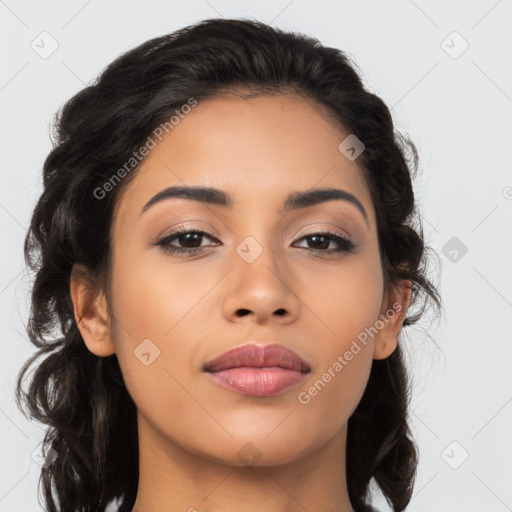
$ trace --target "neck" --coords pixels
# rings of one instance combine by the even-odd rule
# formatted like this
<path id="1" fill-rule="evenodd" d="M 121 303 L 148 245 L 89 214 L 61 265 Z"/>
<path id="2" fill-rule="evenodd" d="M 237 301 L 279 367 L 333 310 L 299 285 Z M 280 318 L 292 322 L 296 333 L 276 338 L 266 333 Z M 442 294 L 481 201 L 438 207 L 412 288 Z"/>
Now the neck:
<path id="1" fill-rule="evenodd" d="M 243 511 L 291 512 L 309 510 L 321 510 L 325 512 L 353 512 L 347 492 L 345 464 L 346 426 L 333 438 L 320 447 L 312 447 L 311 451 L 282 465 L 269 465 L 239 466 L 240 462 L 219 461 L 183 448 L 163 437 L 139 416 L 139 480 L 137 496 L 133 512 L 158 512 L 162 510 L 180 510 L 188 512 L 218 512 Z"/>

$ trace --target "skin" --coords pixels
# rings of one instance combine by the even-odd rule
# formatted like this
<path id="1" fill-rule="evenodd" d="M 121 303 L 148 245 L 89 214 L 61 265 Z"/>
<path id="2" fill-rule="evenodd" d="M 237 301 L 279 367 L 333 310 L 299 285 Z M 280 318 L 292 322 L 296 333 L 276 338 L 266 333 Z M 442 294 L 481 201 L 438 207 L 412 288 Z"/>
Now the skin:
<path id="1" fill-rule="evenodd" d="M 89 350 L 100 357 L 117 354 L 128 390 L 138 409 L 140 476 L 135 512 L 174 510 L 206 512 L 229 511 L 353 511 L 347 493 L 345 468 L 346 424 L 364 392 L 373 359 L 387 358 L 394 350 L 410 298 L 410 282 L 385 293 L 372 200 L 357 161 L 349 161 L 337 148 L 349 133 L 340 129 L 318 104 L 294 96 L 282 95 L 246 99 L 228 95 L 201 101 L 149 154 L 117 202 L 113 221 L 111 295 L 93 291 L 84 278 L 73 272 L 70 290 L 80 331 Z M 201 369 L 204 362 L 248 341 L 283 343 L 309 362 L 312 370 L 301 384 L 274 397 L 255 398 L 218 387 Z M 350 347 L 356 337 L 396 303 L 401 309 L 308 404 L 299 403 L 297 394 L 310 388 Z M 142 208 L 155 194 L 172 185 L 208 185 L 230 193 L 236 201 L 232 209 L 176 198 L 158 202 L 141 214 Z M 347 201 L 333 200 L 286 213 L 279 212 L 288 193 L 326 187 L 342 188 L 356 196 L 367 211 L 368 225 L 360 211 Z M 180 226 L 212 234 L 199 239 L 203 251 L 191 256 L 167 253 L 153 242 Z M 354 253 L 321 254 L 308 236 L 328 229 L 348 238 L 356 245 Z M 250 264 L 235 251 L 248 235 L 254 238 L 264 251 Z M 133 353 L 144 339 L 151 339 L 161 354 L 147 367 Z M 249 466 L 245 454 L 252 454 L 256 463 Z M 182 239 L 171 242 L 178 247 L 188 243 Z M 339 247 L 332 238 L 327 250 Z"/>

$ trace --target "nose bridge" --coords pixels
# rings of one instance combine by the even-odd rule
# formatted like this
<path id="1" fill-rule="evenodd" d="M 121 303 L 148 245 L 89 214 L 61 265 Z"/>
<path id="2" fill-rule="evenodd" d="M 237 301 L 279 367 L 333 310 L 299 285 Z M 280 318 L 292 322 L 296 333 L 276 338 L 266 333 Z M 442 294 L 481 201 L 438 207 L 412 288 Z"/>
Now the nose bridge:
<path id="1" fill-rule="evenodd" d="M 268 280 L 273 281 L 277 279 L 283 286 L 283 281 L 286 282 L 286 255 L 282 253 L 282 249 L 276 241 L 272 239 L 272 231 L 267 233 L 261 230 L 256 234 L 247 236 L 236 246 L 235 251 L 237 256 L 236 263 L 241 269 L 241 277 L 247 276 L 251 279 L 255 278 L 257 283 Z"/>
<path id="2" fill-rule="evenodd" d="M 260 196 L 259 194 L 255 194 L 251 198 L 247 199 L 241 204 L 241 208 L 239 220 L 235 226 L 235 235 L 240 238 L 234 244 L 236 254 L 241 261 L 239 262 L 243 268 L 243 263 L 249 268 L 252 264 L 258 269 L 266 267 L 274 268 L 283 265 L 281 261 L 283 256 L 280 252 L 284 248 L 280 247 L 278 236 L 278 229 L 276 229 L 279 225 L 273 215 L 262 210 Z"/>
<path id="3" fill-rule="evenodd" d="M 273 231 L 267 232 L 260 225 L 258 231 L 246 236 L 235 246 L 234 263 L 235 271 L 233 275 L 234 283 L 225 299 L 225 314 L 232 319 L 241 315 L 242 310 L 244 314 L 251 313 L 260 321 L 275 315 L 289 319 L 294 318 L 298 310 L 297 299 L 290 286 L 290 271 L 286 262 L 286 255 L 281 253 L 283 249 L 273 235 Z"/>

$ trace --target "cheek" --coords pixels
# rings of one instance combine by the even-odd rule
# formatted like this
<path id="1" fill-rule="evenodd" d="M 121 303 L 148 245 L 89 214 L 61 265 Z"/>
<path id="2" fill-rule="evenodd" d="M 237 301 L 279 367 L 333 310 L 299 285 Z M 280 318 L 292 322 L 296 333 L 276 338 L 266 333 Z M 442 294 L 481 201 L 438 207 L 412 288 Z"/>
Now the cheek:
<path id="1" fill-rule="evenodd" d="M 206 259 L 180 263 L 175 260 L 171 263 L 164 257 L 155 257 L 151 250 L 140 253 L 126 246 L 114 259 L 112 282 L 112 290 L 118 338 L 118 355 L 131 365 L 135 351 L 142 341 L 150 338 L 160 350 L 172 345 L 173 355 L 170 368 L 176 368 L 176 360 L 181 359 L 181 368 L 187 366 L 192 370 L 191 358 L 197 344 L 205 343 L 211 333 L 211 328 L 217 328 L 223 321 L 219 304 L 222 304 L 222 284 L 218 281 L 227 271 L 223 265 Z M 293 268 L 293 277 L 286 276 L 285 280 L 291 282 L 290 289 L 298 298 L 300 315 L 295 321 L 304 331 L 304 335 L 321 348 L 321 352 L 311 354 L 324 366 L 333 362 L 350 348 L 352 342 L 377 320 L 381 304 L 383 283 L 381 269 L 370 250 L 333 264 L 313 260 Z"/>
<path id="2" fill-rule="evenodd" d="M 364 391 L 368 380 L 373 358 L 373 340 L 370 329 L 378 319 L 381 307 L 383 280 L 380 266 L 362 258 L 334 272 L 316 273 L 314 286 L 305 285 L 304 295 L 306 303 L 322 322 L 317 324 L 316 348 L 315 353 L 317 364 L 313 374 L 306 384 L 298 392 L 297 401 L 314 420 L 308 424 L 313 431 L 319 428 L 328 414 L 331 427 L 335 428 L 345 423 L 356 407 Z"/>
<path id="3" fill-rule="evenodd" d="M 200 308 L 193 308 L 202 294 L 179 269 L 179 265 L 173 266 L 173 272 L 145 262 L 143 255 L 131 260 L 125 253 L 114 262 L 112 294 L 115 314 L 117 322 L 115 332 L 116 353 L 127 389 L 142 417 L 168 436 L 183 439 L 200 437 L 197 425 L 204 424 L 207 418 L 202 421 L 175 421 L 184 410 L 194 419 L 204 416 L 204 412 L 186 391 L 191 388 L 189 378 L 196 336 L 193 331 L 202 321 L 194 316 Z M 206 425 L 212 430 L 216 425 Z"/>
<path id="4" fill-rule="evenodd" d="M 367 384 L 372 364 L 372 349 L 368 346 L 362 346 L 359 352 L 353 355 L 349 362 L 340 354 L 341 359 L 336 358 L 330 359 L 328 364 L 319 370 L 297 394 L 296 401 L 295 415 L 300 424 L 300 436 L 306 439 L 313 439 L 320 445 L 335 436 L 346 424 L 356 408 L 363 394 Z"/>
<path id="5" fill-rule="evenodd" d="M 163 342 L 173 337 L 174 332 L 183 328 L 184 323 L 190 324 L 189 318 L 195 315 L 202 307 L 197 307 L 208 290 L 216 282 L 210 271 L 210 279 L 205 281 L 204 274 L 179 263 L 170 263 L 164 258 L 155 258 L 149 251 L 130 254 L 128 250 L 114 259 L 114 266 L 112 291 L 116 316 L 130 334 L 134 342 L 153 337 Z"/>
<path id="6" fill-rule="evenodd" d="M 178 411 L 190 405 L 178 383 L 186 381 L 195 369 L 193 365 L 197 344 L 208 338 L 204 332 L 207 321 L 212 312 L 208 291 L 212 289 L 218 279 L 213 272 L 186 271 L 180 263 L 171 264 L 163 258 L 151 258 L 150 252 L 134 254 L 126 247 L 113 258 L 112 292 L 115 326 L 114 330 L 117 356 L 129 391 L 140 410 Z"/>
<path id="7" fill-rule="evenodd" d="M 116 333 L 117 354 L 128 390 L 143 417 L 168 436 L 196 448 L 200 443 L 204 451 L 214 451 L 207 440 L 215 433 L 215 441 L 229 443 L 218 421 L 244 436 L 253 424 L 255 439 L 261 431 L 268 433 L 283 419 L 281 411 L 274 413 L 237 410 L 217 393 L 194 379 L 193 361 L 197 361 L 197 353 L 215 330 L 225 324 L 220 305 L 225 294 L 220 281 L 228 269 L 220 263 L 205 260 L 192 263 L 172 263 L 147 251 L 130 254 L 126 248 L 114 260 L 113 286 L 114 310 L 119 323 Z M 359 349 L 352 347 L 353 341 L 378 318 L 382 296 L 382 274 L 376 259 L 369 253 L 354 255 L 340 263 L 330 264 L 312 260 L 308 264 L 296 265 L 285 281 L 290 282 L 290 293 L 297 294 L 300 313 L 290 330 L 299 329 L 311 346 L 310 359 L 315 362 L 315 371 L 303 386 L 295 391 L 288 404 L 294 408 L 293 420 L 284 424 L 276 433 L 275 444 L 281 446 L 283 437 L 298 447 L 307 449 L 332 437 L 348 419 L 360 400 L 367 382 L 373 357 L 372 343 L 361 344 Z M 148 343 L 142 353 L 138 348 L 145 339 L 153 340 L 157 348 Z M 215 412 L 215 420 L 200 406 L 204 403 Z M 350 351 L 353 357 L 338 360 Z M 143 359 L 155 360 L 146 366 Z"/>
<path id="8" fill-rule="evenodd" d="M 318 327 L 329 341 L 325 343 L 326 347 L 331 354 L 343 352 L 357 336 L 378 319 L 382 303 L 383 285 L 383 278 L 381 268 L 376 259 L 365 255 L 355 255 L 337 267 L 319 266 L 314 273 L 304 274 L 300 288 L 300 293 L 304 301 L 321 322 Z M 315 276 L 314 280 L 311 279 L 311 274 Z"/>

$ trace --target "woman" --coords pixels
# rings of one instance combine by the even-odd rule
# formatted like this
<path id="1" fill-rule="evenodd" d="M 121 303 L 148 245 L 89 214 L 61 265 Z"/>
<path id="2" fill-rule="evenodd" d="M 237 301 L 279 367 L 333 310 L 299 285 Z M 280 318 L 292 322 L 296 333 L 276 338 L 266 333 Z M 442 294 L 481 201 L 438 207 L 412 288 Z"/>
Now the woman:
<path id="1" fill-rule="evenodd" d="M 39 351 L 26 363 L 18 379 L 17 400 L 32 417 L 48 425 L 45 443 L 48 458 L 41 475 L 47 511 L 103 511 L 114 502 L 120 511 L 190 510 L 343 511 L 371 510 L 370 481 L 374 479 L 394 511 L 404 510 L 411 498 L 418 454 L 408 424 L 408 382 L 399 341 L 402 326 L 414 324 L 430 302 L 440 309 L 439 294 L 426 275 L 426 247 L 415 207 L 410 164 L 418 164 L 414 144 L 395 132 L 389 110 L 378 97 L 366 91 L 345 54 L 304 35 L 285 32 L 255 21 L 213 18 L 147 42 L 119 57 L 104 70 L 96 83 L 79 92 L 64 106 L 57 121 L 57 140 L 44 165 L 44 190 L 35 208 L 25 247 L 27 262 L 36 273 L 28 335 Z M 21 388 L 26 370 L 39 360 L 26 392 Z M 414 315 L 407 312 L 421 302 Z"/>

